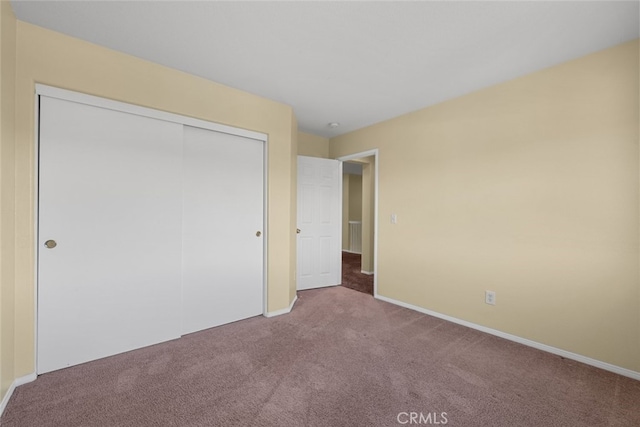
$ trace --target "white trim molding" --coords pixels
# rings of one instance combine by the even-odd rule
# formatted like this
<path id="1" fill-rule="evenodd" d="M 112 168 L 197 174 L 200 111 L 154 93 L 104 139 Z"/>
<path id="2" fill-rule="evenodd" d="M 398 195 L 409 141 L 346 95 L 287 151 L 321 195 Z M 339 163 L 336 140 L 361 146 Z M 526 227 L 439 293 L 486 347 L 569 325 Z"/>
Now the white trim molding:
<path id="1" fill-rule="evenodd" d="M 4 396 L 0 404 L 0 415 L 1 417 L 13 393 L 17 387 L 30 382 L 34 381 L 37 377 L 35 372 L 25 376 L 17 378 L 13 381 Z"/>
<path id="2" fill-rule="evenodd" d="M 530 347 L 550 353 L 608 371 L 640 381 L 640 372 L 638 372 L 581 355 L 514 335 L 480 325 L 450 316 L 397 300 L 379 295 L 374 296 L 380 300 L 438 318 L 464 326 Z"/>
<path id="3" fill-rule="evenodd" d="M 361 270 L 361 273 L 367 275 L 372 275 L 375 273 L 372 271 L 367 271 Z"/>
<path id="4" fill-rule="evenodd" d="M 271 312 L 265 312 L 264 317 L 271 318 L 271 317 L 275 317 L 281 315 L 290 313 L 292 309 L 298 298 L 297 293 L 294 298 L 290 304 L 289 307 Z"/>

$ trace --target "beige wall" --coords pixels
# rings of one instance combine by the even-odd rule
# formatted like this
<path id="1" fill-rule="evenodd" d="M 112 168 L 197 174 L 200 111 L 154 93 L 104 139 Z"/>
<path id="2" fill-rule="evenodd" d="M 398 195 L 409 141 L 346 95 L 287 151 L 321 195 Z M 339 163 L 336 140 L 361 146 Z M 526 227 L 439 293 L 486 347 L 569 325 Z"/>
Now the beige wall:
<path id="1" fill-rule="evenodd" d="M 371 156 L 363 159 L 362 192 L 362 246 L 361 271 L 369 273 L 374 273 L 374 239 L 375 217 L 374 206 L 375 184 L 375 157 Z"/>
<path id="2" fill-rule="evenodd" d="M 350 250 L 350 244 L 349 221 L 362 221 L 362 176 L 360 175 L 343 173 L 342 208 L 342 250 Z"/>
<path id="3" fill-rule="evenodd" d="M 15 378 L 14 313 L 14 295 L 15 277 L 14 273 L 15 253 L 15 214 L 14 210 L 15 190 L 14 172 L 15 156 L 15 130 L 14 123 L 15 113 L 16 33 L 16 20 L 10 5 L 8 1 L 0 1 L 0 163 L 0 402 Z"/>
<path id="4" fill-rule="evenodd" d="M 637 40 L 332 139 L 329 152 L 332 158 L 379 148 L 379 206 L 378 291 L 381 295 L 640 372 L 639 189 L 639 45 Z M 497 306 L 484 304 L 484 290 L 497 291 Z M 399 223 L 391 226 L 388 215 L 395 212 Z"/>
<path id="5" fill-rule="evenodd" d="M 350 244 L 350 237 L 348 225 L 349 218 L 350 202 L 350 177 L 354 175 L 347 174 L 343 174 L 342 189 L 342 250 L 349 250 Z"/>
<path id="6" fill-rule="evenodd" d="M 352 174 L 349 180 L 349 220 L 354 221 L 362 221 L 362 176 L 358 175 Z"/>
<path id="7" fill-rule="evenodd" d="M 268 311 L 275 311 L 288 307 L 292 290 L 295 286 L 293 272 L 295 241 L 291 234 L 295 228 L 295 208 L 292 203 L 295 192 L 293 157 L 297 154 L 294 135 L 295 127 L 292 109 L 288 106 L 88 43 L 19 21 L 17 27 L 16 130 L 16 212 L 17 250 L 15 308 L 16 336 L 16 376 L 32 373 L 34 369 L 34 217 L 34 83 L 40 83 L 256 131 L 268 133 L 268 223 L 267 227 L 268 247 Z"/>
<path id="8" fill-rule="evenodd" d="M 302 132 L 298 132 L 298 155 L 314 157 L 327 158 L 329 157 L 329 140 L 330 139 Z"/>

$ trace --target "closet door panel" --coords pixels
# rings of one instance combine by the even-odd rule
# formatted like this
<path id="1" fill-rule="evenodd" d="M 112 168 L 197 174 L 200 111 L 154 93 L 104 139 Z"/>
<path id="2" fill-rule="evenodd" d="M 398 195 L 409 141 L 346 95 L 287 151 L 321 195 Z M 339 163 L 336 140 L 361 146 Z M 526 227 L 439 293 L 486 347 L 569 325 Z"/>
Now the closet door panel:
<path id="1" fill-rule="evenodd" d="M 181 296 L 181 211 L 182 125 L 78 103 L 41 96 L 40 119 L 38 278 L 38 374 L 176 338 L 180 336 Z"/>
<path id="2" fill-rule="evenodd" d="M 261 314 L 263 310 L 263 160 L 264 142 L 194 127 L 184 126 L 183 241 L 183 333 L 189 333 Z"/>

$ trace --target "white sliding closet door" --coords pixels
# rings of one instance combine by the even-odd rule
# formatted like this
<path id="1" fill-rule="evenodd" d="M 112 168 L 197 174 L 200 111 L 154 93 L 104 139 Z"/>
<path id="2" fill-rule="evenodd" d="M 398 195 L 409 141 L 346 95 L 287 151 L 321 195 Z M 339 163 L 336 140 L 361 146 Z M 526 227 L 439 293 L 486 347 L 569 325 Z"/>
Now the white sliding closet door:
<path id="1" fill-rule="evenodd" d="M 264 142 L 194 127 L 184 126 L 183 236 L 183 333 L 188 333 L 258 315 L 263 313 L 263 170 Z"/>
<path id="2" fill-rule="evenodd" d="M 183 125 L 72 102 L 40 96 L 40 153 L 38 271 L 38 374 L 179 337 L 181 309 L 181 173 Z"/>

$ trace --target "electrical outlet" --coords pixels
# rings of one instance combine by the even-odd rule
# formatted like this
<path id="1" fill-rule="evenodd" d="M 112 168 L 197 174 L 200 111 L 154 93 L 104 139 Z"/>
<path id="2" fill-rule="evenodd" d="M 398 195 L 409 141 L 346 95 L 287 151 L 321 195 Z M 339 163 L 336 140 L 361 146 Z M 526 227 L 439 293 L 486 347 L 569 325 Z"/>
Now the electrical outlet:
<path id="1" fill-rule="evenodd" d="M 397 214 L 391 214 L 391 224 L 397 224 Z"/>
<path id="2" fill-rule="evenodd" d="M 489 290 L 485 291 L 485 302 L 486 304 L 495 305 L 496 303 L 496 293 L 493 291 L 487 291 Z"/>

